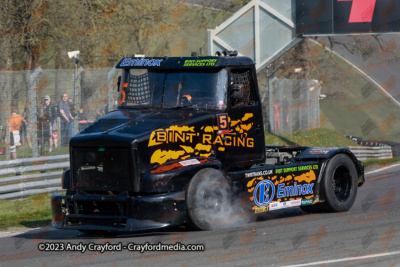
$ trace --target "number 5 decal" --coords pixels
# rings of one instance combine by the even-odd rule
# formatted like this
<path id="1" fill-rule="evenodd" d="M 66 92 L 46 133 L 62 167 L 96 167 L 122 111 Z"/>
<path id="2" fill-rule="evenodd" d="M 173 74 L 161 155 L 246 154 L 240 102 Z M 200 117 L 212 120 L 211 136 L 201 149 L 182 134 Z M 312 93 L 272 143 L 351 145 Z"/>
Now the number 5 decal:
<path id="1" fill-rule="evenodd" d="M 218 134 L 229 134 L 229 122 L 228 115 L 227 113 L 223 113 L 221 114 L 217 114 L 218 130 Z"/>

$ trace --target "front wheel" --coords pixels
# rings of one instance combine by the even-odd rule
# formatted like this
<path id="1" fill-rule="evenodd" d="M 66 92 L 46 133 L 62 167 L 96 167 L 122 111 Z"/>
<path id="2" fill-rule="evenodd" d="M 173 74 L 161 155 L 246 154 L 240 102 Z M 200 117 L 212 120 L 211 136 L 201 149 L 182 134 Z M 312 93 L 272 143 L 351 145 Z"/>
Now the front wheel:
<path id="1" fill-rule="evenodd" d="M 211 168 L 205 168 L 196 173 L 190 182 L 186 194 L 186 201 L 188 214 L 191 221 L 195 227 L 201 230 L 206 230 L 220 228 L 226 225 L 232 212 L 230 187 L 223 174 L 218 170 Z"/>
<path id="2" fill-rule="evenodd" d="M 357 184 L 358 186 L 357 172 L 354 164 L 348 156 L 344 154 L 337 154 L 329 162 L 325 171 L 321 185 L 322 193 L 325 198 L 325 202 L 320 204 L 324 211 L 339 212 L 348 211 L 354 203 L 357 193 Z"/>

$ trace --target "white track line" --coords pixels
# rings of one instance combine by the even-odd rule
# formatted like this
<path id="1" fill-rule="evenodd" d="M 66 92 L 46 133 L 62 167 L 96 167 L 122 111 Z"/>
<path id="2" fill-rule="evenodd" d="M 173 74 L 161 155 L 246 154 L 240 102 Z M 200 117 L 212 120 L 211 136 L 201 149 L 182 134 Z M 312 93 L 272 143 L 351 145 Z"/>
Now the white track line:
<path id="1" fill-rule="evenodd" d="M 382 168 L 368 172 L 369 173 L 365 173 L 365 174 L 369 174 L 381 171 L 394 167 L 400 166 L 400 164 L 394 164 L 396 165 L 391 165 L 387 167 Z"/>
<path id="2" fill-rule="evenodd" d="M 351 261 L 358 260 L 374 258 L 382 257 L 400 254 L 400 251 L 394 251 L 396 252 L 384 253 L 376 254 L 363 256 L 355 257 L 351 257 L 340 259 L 330 260 L 314 262 L 304 263 L 305 264 L 289 265 L 283 267 L 297 267 L 308 266 L 326 264 L 335 263 L 347 261 Z"/>

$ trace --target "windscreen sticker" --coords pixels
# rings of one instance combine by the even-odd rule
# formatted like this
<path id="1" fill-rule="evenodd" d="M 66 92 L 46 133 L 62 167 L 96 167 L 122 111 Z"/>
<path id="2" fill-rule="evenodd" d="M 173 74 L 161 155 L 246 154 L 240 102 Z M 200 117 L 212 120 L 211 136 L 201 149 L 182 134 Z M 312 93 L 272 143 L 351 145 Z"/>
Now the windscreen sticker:
<path id="1" fill-rule="evenodd" d="M 121 66 L 160 66 L 160 65 L 163 60 L 164 59 L 143 59 L 145 58 L 139 59 L 129 58 L 125 58 L 120 65 Z"/>
<path id="2" fill-rule="evenodd" d="M 195 59 L 193 60 L 185 60 L 184 65 L 182 66 L 187 67 L 194 67 L 211 66 L 215 66 L 217 59 Z"/>

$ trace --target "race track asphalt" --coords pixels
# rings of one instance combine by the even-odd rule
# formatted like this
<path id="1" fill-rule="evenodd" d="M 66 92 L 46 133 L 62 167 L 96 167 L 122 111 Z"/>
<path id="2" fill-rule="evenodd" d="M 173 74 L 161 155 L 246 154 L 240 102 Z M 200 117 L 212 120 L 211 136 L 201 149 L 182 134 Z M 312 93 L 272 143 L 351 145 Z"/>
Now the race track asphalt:
<path id="1" fill-rule="evenodd" d="M 390 168 L 366 174 L 366 183 L 358 189 L 356 202 L 349 212 L 337 213 L 307 214 L 297 208 L 268 212 L 263 220 L 239 226 L 235 228 L 207 231 L 188 231 L 182 230 L 119 236 L 95 236 L 73 231 L 55 230 L 51 228 L 41 228 L 18 234 L 2 234 L 0 240 L 0 266 L 111 266 L 253 266 L 397 266 L 400 262 L 400 179 L 399 175 L 400 165 L 395 165 Z M 69 251 L 45 252 L 38 251 L 38 243 L 57 242 L 76 244 L 103 243 L 117 244 L 121 242 L 124 246 L 129 243 L 142 244 L 148 242 L 152 244 L 174 244 L 178 242 L 185 244 L 204 244 L 205 252 L 131 252 L 126 250 L 119 252 L 73 252 Z"/>

